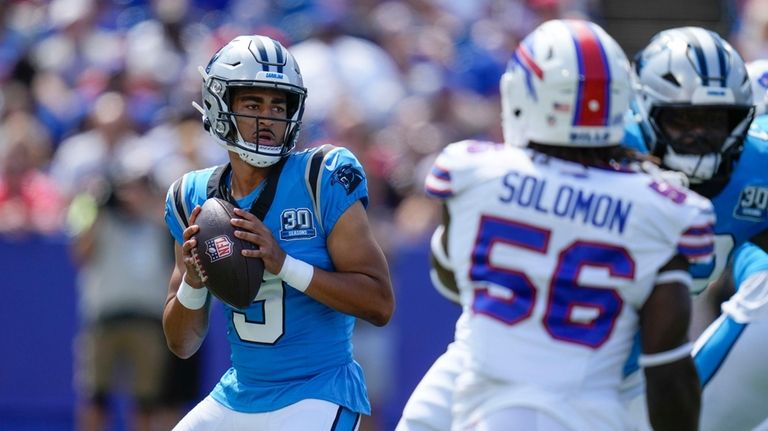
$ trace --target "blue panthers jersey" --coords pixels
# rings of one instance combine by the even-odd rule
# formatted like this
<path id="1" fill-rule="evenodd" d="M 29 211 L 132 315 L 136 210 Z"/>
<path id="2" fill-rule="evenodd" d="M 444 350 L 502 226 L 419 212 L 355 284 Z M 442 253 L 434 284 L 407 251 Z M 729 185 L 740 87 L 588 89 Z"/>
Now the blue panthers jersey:
<path id="1" fill-rule="evenodd" d="M 211 394 L 214 399 L 233 410 L 243 412 L 267 412 L 310 398 L 326 400 L 364 414 L 371 414 L 362 369 L 353 358 L 351 339 L 355 318 L 330 308 L 289 286 L 271 274 L 265 273 L 261 288 L 253 303 L 246 309 L 236 309 L 225 305 L 228 322 L 226 332 L 231 348 L 232 367 L 225 373 Z M 363 169 L 352 153 L 343 148 L 325 146 L 288 155 L 278 182 L 274 200 L 264 219 L 265 224 L 286 253 L 325 270 L 334 270 L 325 242 L 341 215 L 359 199 L 367 206 L 367 183 Z M 180 245 L 183 241 L 182 233 L 191 210 L 211 196 L 209 182 L 216 169 L 210 168 L 187 173 L 170 187 L 166 200 L 165 219 L 171 234 Z M 261 191 L 259 187 L 237 203 L 242 208 L 249 208 Z M 230 178 L 224 177 L 222 181 L 229 187 Z"/>

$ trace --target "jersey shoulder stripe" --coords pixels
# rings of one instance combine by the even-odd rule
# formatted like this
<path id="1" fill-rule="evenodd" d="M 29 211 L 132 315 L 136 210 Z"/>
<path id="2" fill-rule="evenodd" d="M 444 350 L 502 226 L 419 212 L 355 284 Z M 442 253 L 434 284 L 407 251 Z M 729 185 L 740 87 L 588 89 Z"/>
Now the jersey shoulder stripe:
<path id="1" fill-rule="evenodd" d="M 165 213 L 165 217 L 166 223 L 174 239 L 180 244 L 183 242 L 183 237 L 182 232 L 188 225 L 189 216 L 196 205 L 201 205 L 206 201 L 208 190 L 208 180 L 218 166 L 214 166 L 209 168 L 188 172 L 174 182 L 170 187 L 166 196 Z"/>
<path id="2" fill-rule="evenodd" d="M 436 159 L 425 181 L 425 191 L 428 196 L 443 200 L 451 198 L 465 189 L 471 184 L 486 177 L 496 175 L 496 170 L 489 161 L 494 159 L 496 154 L 501 150 L 511 148 L 491 141 L 466 140 L 450 144 L 443 149 Z"/>
<path id="3" fill-rule="evenodd" d="M 682 233 L 678 242 L 677 251 L 688 258 L 689 262 L 699 264 L 706 264 L 711 262 L 714 257 L 715 245 L 715 236 L 714 231 L 716 220 L 715 213 L 711 201 L 699 195 L 692 191 L 685 191 L 686 198 L 684 203 L 694 211 L 693 216 Z"/>
<path id="4" fill-rule="evenodd" d="M 443 199 L 450 198 L 453 194 L 451 190 L 451 176 L 449 170 L 440 166 L 436 162 L 433 166 L 425 182 L 425 190 L 427 194 L 433 197 Z"/>

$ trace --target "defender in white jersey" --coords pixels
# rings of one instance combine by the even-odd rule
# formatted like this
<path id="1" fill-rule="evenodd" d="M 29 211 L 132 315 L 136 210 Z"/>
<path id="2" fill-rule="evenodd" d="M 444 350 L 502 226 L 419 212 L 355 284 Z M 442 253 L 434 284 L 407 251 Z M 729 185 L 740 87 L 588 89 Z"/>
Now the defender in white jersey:
<path id="1" fill-rule="evenodd" d="M 306 94 L 299 68 L 291 54 L 279 42 L 264 36 L 239 36 L 223 47 L 200 72 L 203 76 L 201 110 L 204 126 L 229 153 L 229 164 L 187 173 L 170 187 L 166 200 L 166 222 L 175 242 L 176 265 L 171 276 L 163 320 L 167 344 L 176 355 L 185 358 L 195 353 L 206 336 L 211 301 L 205 286 L 206 279 L 195 263 L 196 235 L 200 228 L 194 223 L 203 203 L 212 196 L 228 200 L 237 208 L 231 221 L 237 237 L 258 247 L 242 251 L 247 258 L 263 258 L 265 273 L 257 296 L 251 304 L 241 309 L 226 305 L 227 329 L 232 364 L 210 394 L 183 418 L 174 431 L 230 431 L 250 430 L 298 431 L 357 430 L 361 415 L 371 413 L 362 369 L 354 359 L 351 339 L 356 317 L 379 326 L 386 324 L 393 312 L 394 300 L 386 260 L 371 232 L 365 209 L 368 200 L 366 174 L 350 151 L 329 145 L 294 153 Z"/>
<path id="2" fill-rule="evenodd" d="M 435 236 L 433 251 L 437 264 L 452 271 L 463 308 L 453 348 L 432 368 L 407 405 L 398 430 L 438 429 L 434 406 L 447 402 L 453 404 L 452 430 L 619 430 L 632 428 L 618 395 L 621 369 L 638 328 L 642 327 L 643 363 L 646 367 L 650 412 L 659 429 L 696 429 L 698 414 L 698 386 L 686 333 L 689 319 L 688 262 L 710 261 L 713 245 L 711 204 L 705 199 L 629 167 L 627 154 L 618 147 L 623 134 L 622 117 L 630 98 L 629 64 L 617 43 L 598 26 L 584 21 L 550 21 L 540 26 L 519 45 L 501 81 L 503 125 L 506 145 L 469 141 L 452 144 L 440 154 L 426 183 L 428 193 L 446 202 L 445 234 Z M 438 389 L 439 376 L 451 374 L 452 366 L 460 370 L 452 395 Z M 432 277 L 439 282 L 451 284 L 443 271 Z"/>

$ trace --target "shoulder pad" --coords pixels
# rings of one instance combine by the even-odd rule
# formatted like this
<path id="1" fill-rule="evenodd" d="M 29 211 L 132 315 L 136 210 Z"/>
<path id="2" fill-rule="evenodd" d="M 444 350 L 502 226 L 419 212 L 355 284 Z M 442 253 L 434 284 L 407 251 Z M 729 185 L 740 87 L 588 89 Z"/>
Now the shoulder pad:
<path id="1" fill-rule="evenodd" d="M 487 141 L 466 140 L 450 144 L 442 150 L 433 164 L 432 168 L 425 181 L 425 190 L 428 195 L 440 199 L 450 198 L 461 190 L 463 181 L 457 178 L 466 176 L 465 174 L 485 165 L 489 157 L 493 157 L 493 153 L 507 147 L 503 144 Z"/>

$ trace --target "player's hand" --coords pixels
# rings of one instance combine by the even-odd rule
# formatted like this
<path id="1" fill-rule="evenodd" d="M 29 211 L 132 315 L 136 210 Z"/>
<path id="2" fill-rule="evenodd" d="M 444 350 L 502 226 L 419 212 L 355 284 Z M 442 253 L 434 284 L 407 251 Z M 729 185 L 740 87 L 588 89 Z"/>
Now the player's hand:
<path id="1" fill-rule="evenodd" d="M 201 206 L 197 205 L 193 210 L 190 216 L 189 225 L 183 232 L 184 243 L 182 245 L 182 254 L 186 272 L 184 276 L 187 283 L 194 288 L 200 288 L 204 285 L 206 278 L 199 266 L 196 251 L 197 241 L 195 236 L 199 231 L 199 226 L 194 223 L 201 210 Z"/>
<path id="2" fill-rule="evenodd" d="M 642 170 L 656 178 L 659 178 L 675 186 L 685 188 L 689 188 L 689 179 L 684 173 L 672 170 L 663 169 L 651 161 L 645 161 L 640 164 Z"/>
<path id="3" fill-rule="evenodd" d="M 254 257 L 263 259 L 266 271 L 275 274 L 279 273 L 285 259 L 285 253 L 280 247 L 272 235 L 271 231 L 254 215 L 248 211 L 239 208 L 235 208 L 235 213 L 239 218 L 233 218 L 231 221 L 232 225 L 236 227 L 235 236 L 256 245 L 259 249 L 243 249 L 242 254 L 247 257 Z"/>

